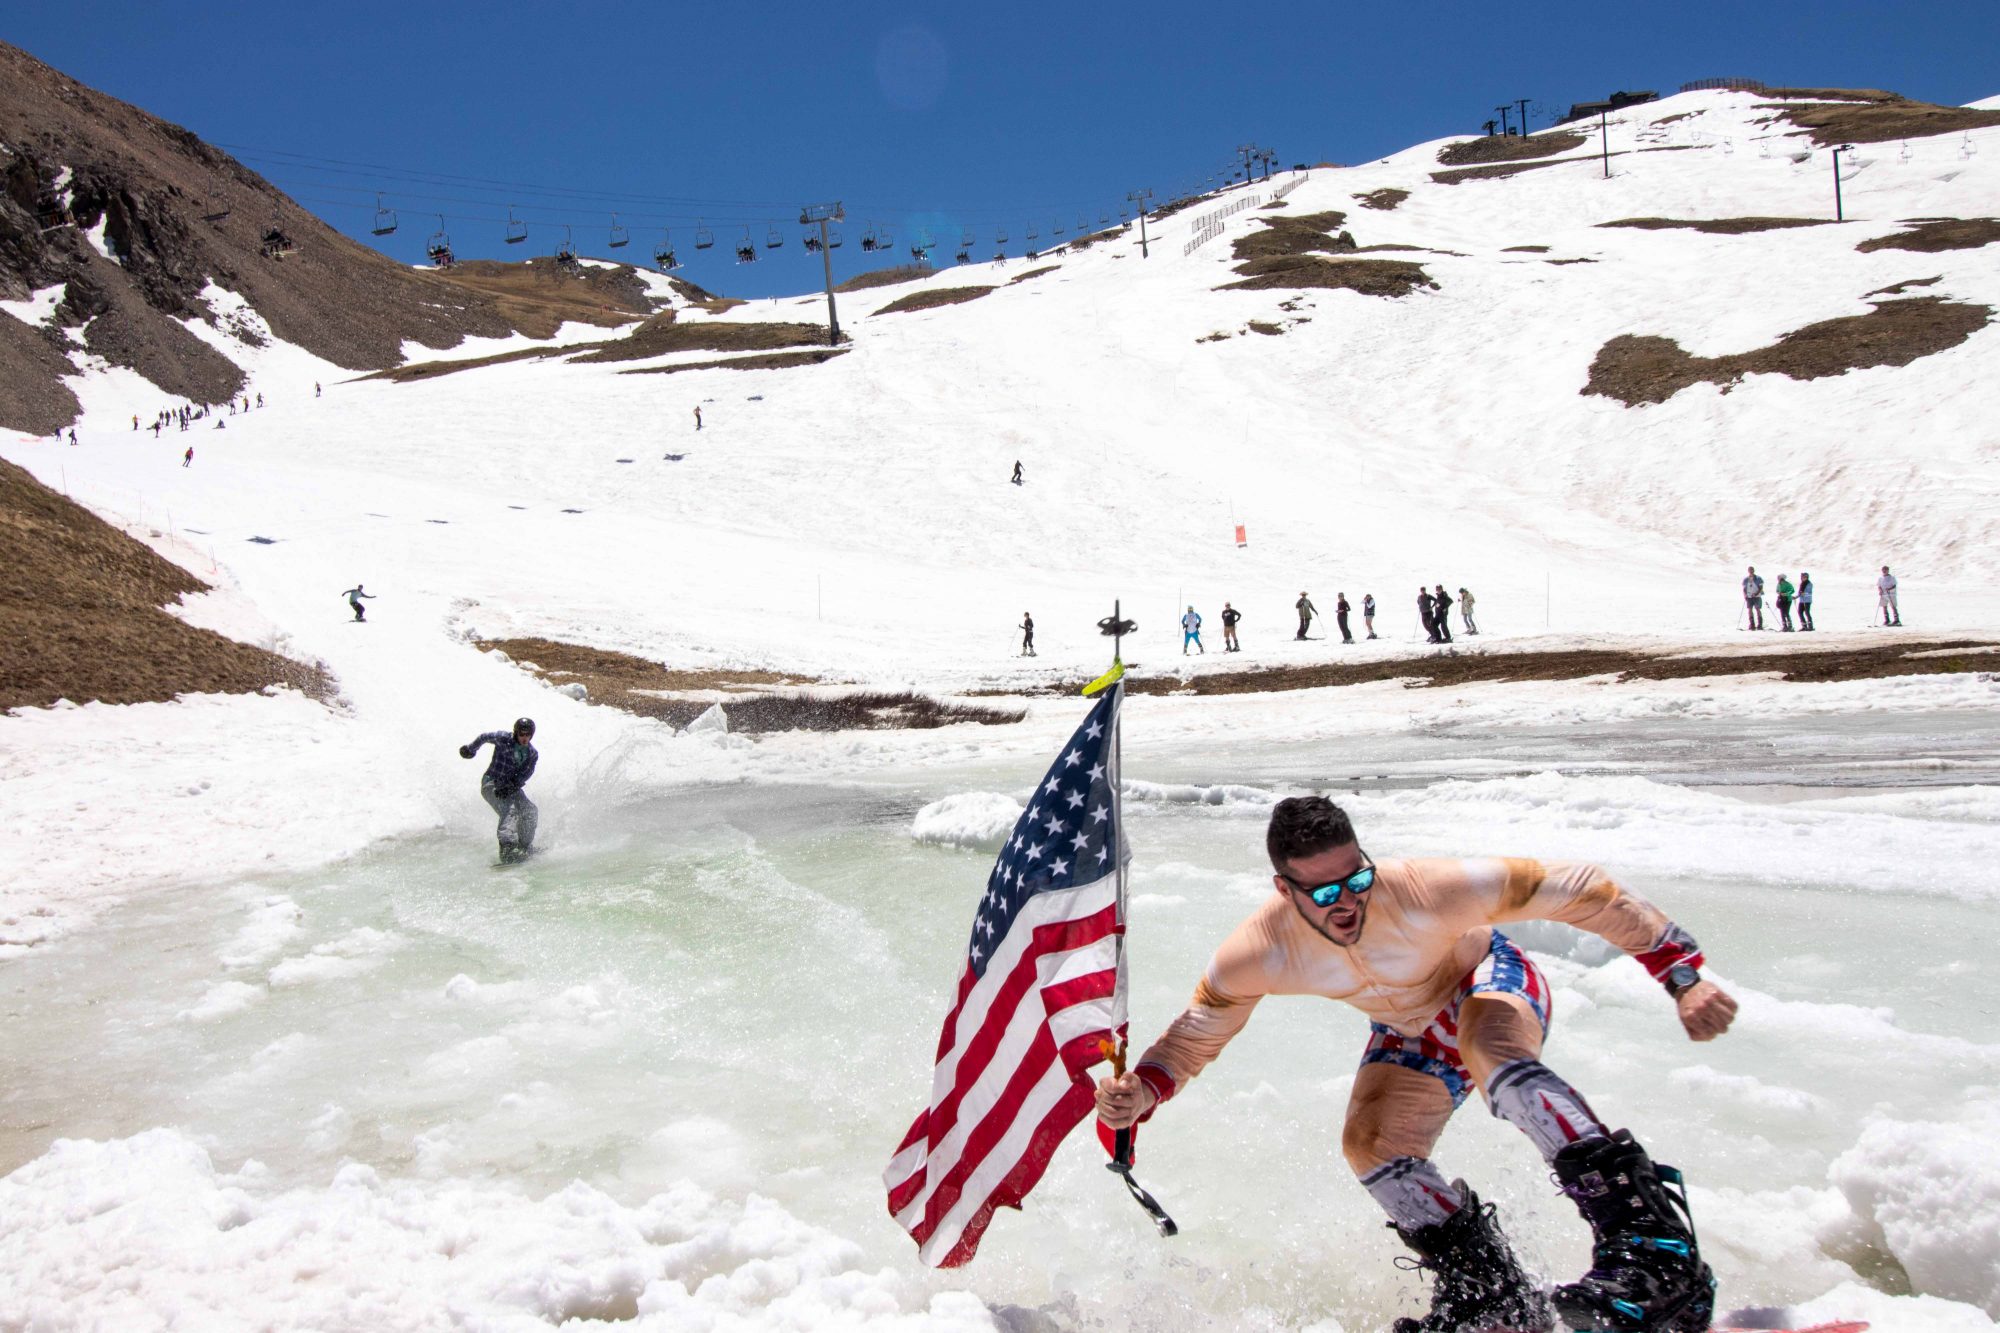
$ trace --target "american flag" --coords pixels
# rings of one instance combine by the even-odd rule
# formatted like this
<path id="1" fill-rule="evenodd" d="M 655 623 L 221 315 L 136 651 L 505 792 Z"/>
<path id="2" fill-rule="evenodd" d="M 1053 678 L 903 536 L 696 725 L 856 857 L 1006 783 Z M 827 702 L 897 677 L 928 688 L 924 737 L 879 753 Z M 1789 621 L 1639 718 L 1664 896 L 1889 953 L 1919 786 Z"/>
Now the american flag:
<path id="1" fill-rule="evenodd" d="M 997 1206 L 1017 1207 L 1042 1175 L 1057 1145 L 1092 1108 L 1100 1040 L 1121 1038 L 1125 1029 L 1123 846 L 1119 818 L 1116 734 L 1123 683 L 1117 683 L 1094 707 L 1047 772 L 1000 854 L 980 901 L 953 1007 L 946 1017 L 936 1055 L 929 1106 L 919 1113 L 884 1173 L 890 1214 L 916 1239 L 924 1263 L 948 1268 L 970 1261 Z"/>

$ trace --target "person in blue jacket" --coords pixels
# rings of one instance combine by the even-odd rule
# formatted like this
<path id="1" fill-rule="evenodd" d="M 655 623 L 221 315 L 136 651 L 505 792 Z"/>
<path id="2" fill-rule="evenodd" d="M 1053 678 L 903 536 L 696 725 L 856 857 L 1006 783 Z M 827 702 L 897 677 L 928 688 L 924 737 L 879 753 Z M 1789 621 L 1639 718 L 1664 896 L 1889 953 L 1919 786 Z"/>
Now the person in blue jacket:
<path id="1" fill-rule="evenodd" d="M 491 742 L 494 751 L 481 781 L 481 796 L 499 817 L 497 834 L 502 862 L 523 860 L 531 851 L 538 821 L 538 809 L 522 790 L 538 764 L 538 753 L 531 742 L 536 728 L 532 718 L 518 718 L 511 733 L 498 731 L 483 734 L 458 750 L 462 758 L 472 759 L 481 747 Z"/>

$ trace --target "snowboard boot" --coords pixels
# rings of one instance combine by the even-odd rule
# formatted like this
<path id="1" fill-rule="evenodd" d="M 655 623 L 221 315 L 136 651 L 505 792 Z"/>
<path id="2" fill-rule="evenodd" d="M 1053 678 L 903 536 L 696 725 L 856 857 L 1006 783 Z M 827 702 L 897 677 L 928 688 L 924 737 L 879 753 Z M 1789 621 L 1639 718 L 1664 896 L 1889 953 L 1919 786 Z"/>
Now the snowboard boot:
<path id="1" fill-rule="evenodd" d="M 1522 1270 L 1498 1225 L 1493 1204 L 1485 1204 L 1461 1181 L 1454 1183 L 1465 1200 L 1460 1210 L 1442 1223 L 1410 1230 L 1392 1226 L 1417 1257 L 1397 1259 L 1398 1266 L 1432 1272 L 1434 1279 L 1431 1309 L 1423 1318 L 1397 1318 L 1392 1333 L 1546 1333 L 1554 1324 L 1547 1297 Z"/>
<path id="2" fill-rule="evenodd" d="M 1656 1165 L 1625 1129 L 1606 1139 L 1593 1138 L 1564 1147 L 1552 1163 L 1559 1183 L 1592 1228 L 1595 1239 L 1592 1268 L 1578 1281 L 1555 1288 L 1555 1309 L 1571 1329 L 1596 1333 L 1699 1333 L 1710 1328 L 1715 1284 L 1710 1268 L 1701 1260 L 1681 1173 L 1671 1166 Z"/>

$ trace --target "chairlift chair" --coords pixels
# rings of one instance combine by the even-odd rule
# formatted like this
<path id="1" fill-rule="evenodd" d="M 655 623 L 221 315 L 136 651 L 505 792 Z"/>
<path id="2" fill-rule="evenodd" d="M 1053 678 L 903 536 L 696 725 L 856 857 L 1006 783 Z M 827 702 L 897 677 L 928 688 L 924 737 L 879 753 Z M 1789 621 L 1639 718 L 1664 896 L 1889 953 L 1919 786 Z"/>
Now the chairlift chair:
<path id="1" fill-rule="evenodd" d="M 676 254 L 671 242 L 670 231 L 663 230 L 663 239 L 654 252 L 655 264 L 663 271 L 671 272 L 681 267 L 677 260 Z"/>
<path id="2" fill-rule="evenodd" d="M 828 227 L 826 246 L 830 249 L 840 248 L 843 242 L 841 234 L 838 229 Z"/>
<path id="3" fill-rule="evenodd" d="M 785 241 L 782 234 L 775 225 L 769 225 L 765 242 L 766 248 L 772 249 L 781 248 Z"/>
<path id="4" fill-rule="evenodd" d="M 554 253 L 553 257 L 556 264 L 566 269 L 578 268 L 578 256 L 573 244 L 572 229 L 565 225 L 565 240 L 559 244 Z"/>
<path id="5" fill-rule="evenodd" d="M 714 243 L 712 232 L 704 226 L 698 225 L 695 235 L 696 250 L 704 250 L 712 247 Z"/>
<path id="6" fill-rule="evenodd" d="M 961 244 L 962 249 L 969 249 L 974 244 L 975 238 L 973 234 L 970 230 L 965 230 L 962 235 Z"/>
<path id="7" fill-rule="evenodd" d="M 756 246 L 749 227 L 746 224 L 743 242 L 736 248 L 737 262 L 741 264 L 755 262 L 758 256 Z"/>
<path id="8" fill-rule="evenodd" d="M 809 231 L 804 237 L 802 243 L 805 250 L 809 253 L 815 254 L 822 252 L 822 244 L 817 234 Z"/>
<path id="9" fill-rule="evenodd" d="M 879 249 L 889 249 L 893 247 L 894 235 L 892 229 L 882 228 L 877 231 L 877 244 Z"/>
<path id="10" fill-rule="evenodd" d="M 373 234 L 378 236 L 394 233 L 398 226 L 397 216 L 393 210 L 384 206 L 382 193 L 377 191 L 377 205 L 371 230 Z"/>
<path id="11" fill-rule="evenodd" d="M 1100 213 L 1099 224 L 1100 227 L 1109 225 L 1110 219 L 1108 213 Z"/>
<path id="12" fill-rule="evenodd" d="M 962 248 L 955 253 L 955 262 L 959 264 L 965 264 L 970 262 L 970 255 L 968 249 Z"/>
<path id="13" fill-rule="evenodd" d="M 1066 234 L 1066 227 L 1058 220 L 1052 222 L 1051 231 L 1053 235 L 1060 236 Z"/>
<path id="14" fill-rule="evenodd" d="M 996 230 L 996 244 L 1003 247 L 1008 241 L 1008 235 L 1004 229 Z"/>
<path id="15" fill-rule="evenodd" d="M 219 201 L 212 198 L 208 198 L 203 201 L 201 215 L 204 221 L 212 223 L 220 222 L 230 216 L 231 206 L 225 201 Z"/>
<path id="16" fill-rule="evenodd" d="M 441 269 L 452 267 L 455 261 L 448 234 L 445 229 L 445 218 L 439 214 L 439 229 L 429 237 L 426 247 L 426 253 L 432 264 Z"/>
<path id="17" fill-rule="evenodd" d="M 1039 233 L 1034 224 L 1030 223 L 1026 231 L 1025 239 L 1031 242 L 1038 239 Z"/>
<path id="18" fill-rule="evenodd" d="M 861 240 L 861 249 L 867 252 L 872 252 L 879 248 L 881 244 L 877 237 L 874 225 L 871 221 L 867 227 Z"/>
<path id="19" fill-rule="evenodd" d="M 516 244 L 524 242 L 527 238 L 527 227 L 525 222 L 515 218 L 513 206 L 509 205 L 509 216 L 504 237 L 505 243 L 510 244 Z"/>
<path id="20" fill-rule="evenodd" d="M 626 229 L 618 224 L 615 211 L 612 215 L 612 223 L 607 244 L 608 248 L 614 249 L 624 247 L 629 244 L 629 235 Z"/>

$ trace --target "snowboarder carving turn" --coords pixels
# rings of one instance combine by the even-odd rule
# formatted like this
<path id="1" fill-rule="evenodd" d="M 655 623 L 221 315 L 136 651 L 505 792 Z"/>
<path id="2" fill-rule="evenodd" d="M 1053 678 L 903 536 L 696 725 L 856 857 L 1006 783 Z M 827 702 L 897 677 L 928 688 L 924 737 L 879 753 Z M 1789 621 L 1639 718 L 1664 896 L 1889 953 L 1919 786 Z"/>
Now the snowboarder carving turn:
<path id="1" fill-rule="evenodd" d="M 361 604 L 362 599 L 374 600 L 375 596 L 371 594 L 366 594 L 362 585 L 358 583 L 355 587 L 344 591 L 341 595 L 348 599 L 356 623 L 365 621 L 365 609 Z"/>
<path id="2" fill-rule="evenodd" d="M 486 733 L 458 749 L 462 758 L 473 759 L 481 746 L 491 743 L 495 749 L 481 781 L 481 796 L 500 818 L 496 829 L 502 864 L 524 860 L 531 852 L 538 821 L 538 809 L 522 790 L 536 768 L 539 754 L 530 741 L 536 729 L 532 718 L 518 718 L 511 732 L 498 731 Z"/>
<path id="3" fill-rule="evenodd" d="M 1618 1333 L 1677 1333 L 1708 1328 L 1715 1283 L 1700 1257 L 1679 1171 L 1655 1163 L 1628 1131 L 1605 1126 L 1576 1089 L 1540 1061 L 1550 1019 L 1550 986 L 1532 961 L 1495 926 L 1516 920 L 1559 920 L 1601 936 L 1634 957 L 1667 989 L 1689 1038 L 1704 1042 L 1726 1033 L 1737 1011 L 1734 999 L 1699 975 L 1704 955 L 1690 934 L 1593 865 L 1493 858 L 1370 859 L 1341 807 L 1317 795 L 1278 801 L 1266 831 L 1275 891 L 1215 951 L 1188 1007 L 1128 1072 L 1097 1083 L 1097 1114 L 1114 1131 L 1143 1122 L 1218 1056 L 1266 995 L 1318 995 L 1352 1004 L 1373 1020 L 1348 1108 L 1341 1147 L 1350 1165 L 1435 1282 L 1429 1314 L 1395 1321 L 1394 1333 L 1456 1333 L 1463 1329 L 1547 1330 L 1551 1302 L 1520 1269 L 1489 1205 L 1461 1181 L 1449 1182 L 1430 1156 L 1452 1112 L 1476 1087 L 1492 1112 L 1529 1137 L 1595 1234 L 1592 1269 L 1552 1293 L 1553 1308 L 1571 1327 Z"/>

